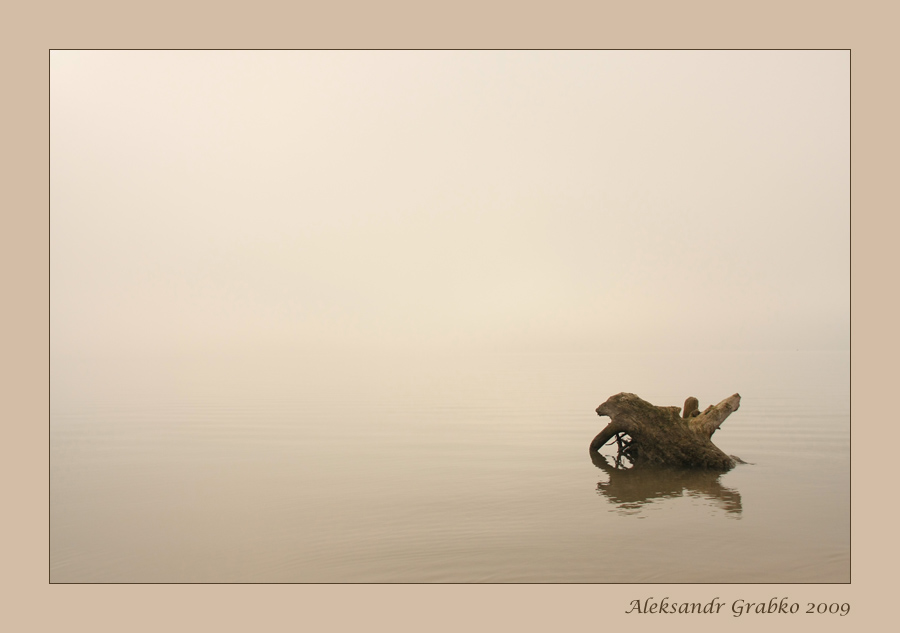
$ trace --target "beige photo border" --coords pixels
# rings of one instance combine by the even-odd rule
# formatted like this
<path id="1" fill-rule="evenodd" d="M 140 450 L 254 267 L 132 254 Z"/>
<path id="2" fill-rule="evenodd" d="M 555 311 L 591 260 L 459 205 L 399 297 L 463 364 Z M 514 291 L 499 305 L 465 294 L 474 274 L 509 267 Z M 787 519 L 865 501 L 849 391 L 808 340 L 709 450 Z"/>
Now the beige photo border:
<path id="1" fill-rule="evenodd" d="M 896 10 L 889 2 L 769 1 L 747 2 L 703 1 L 577 2 L 465 0 L 438 3 L 343 0 L 313 3 L 159 1 L 151 3 L 39 1 L 6 5 L 3 32 L 3 239 L 3 429 L 4 548 L 2 624 L 8 631 L 423 631 L 529 631 L 656 630 L 718 631 L 731 625 L 749 630 L 813 627 L 819 632 L 869 626 L 874 630 L 895 619 L 894 574 L 888 575 L 895 549 L 893 513 L 886 503 L 893 454 L 879 457 L 881 446 L 892 448 L 898 421 L 876 414 L 875 392 L 892 399 L 894 337 L 888 335 L 894 300 L 884 307 L 878 299 L 892 296 L 895 244 L 888 244 L 897 213 L 886 187 L 896 176 Z M 64 585 L 49 583 L 49 253 L 48 132 L 49 49 L 338 48 L 848 49 L 852 51 L 852 421 L 855 425 L 852 470 L 852 580 L 850 584 L 660 585 Z M 671 615 L 625 614 L 630 600 L 667 596 L 673 601 L 766 601 L 787 596 L 792 602 L 848 602 L 852 609 L 847 617 L 815 615 Z"/>

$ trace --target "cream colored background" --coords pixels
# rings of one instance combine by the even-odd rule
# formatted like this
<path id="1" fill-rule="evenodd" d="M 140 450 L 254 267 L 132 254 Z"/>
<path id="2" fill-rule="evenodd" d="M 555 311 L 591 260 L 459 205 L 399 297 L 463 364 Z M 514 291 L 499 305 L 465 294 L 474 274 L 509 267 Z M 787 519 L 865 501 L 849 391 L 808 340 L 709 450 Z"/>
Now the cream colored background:
<path id="1" fill-rule="evenodd" d="M 94 358 L 113 354 L 147 364 L 147 356 L 268 350 L 267 358 L 282 362 L 310 350 L 347 353 L 498 349 L 519 352 L 847 350 L 849 346 L 849 51 L 92 51 L 58 50 L 51 52 L 51 327 L 54 397 Z"/>
<path id="2" fill-rule="evenodd" d="M 2 463 L 5 509 L 4 619 L 16 630 L 296 630 L 309 628 L 331 630 L 567 630 L 629 625 L 644 631 L 663 623 L 652 616 L 623 616 L 629 599 L 668 595 L 672 599 L 762 600 L 785 595 L 796 601 L 850 601 L 850 617 L 732 618 L 677 622 L 698 630 L 809 625 L 828 632 L 859 625 L 876 627 L 894 614 L 888 538 L 894 518 L 885 501 L 893 477 L 872 453 L 896 439 L 893 420 L 881 418 L 867 397 L 892 393 L 893 373 L 887 362 L 897 345 L 887 329 L 895 310 L 886 273 L 896 269 L 892 239 L 896 229 L 888 177 L 896 172 L 896 89 L 892 80 L 895 57 L 890 30 L 897 18 L 878 3 L 785 2 L 735 6 L 714 2 L 580 7 L 576 3 L 464 5 L 428 9 L 417 3 L 299 5 L 285 11 L 259 4 L 241 8 L 226 4 L 149 5 L 132 8 L 110 3 L 16 5 L 9 13 L 4 32 L 5 128 L 14 140 L 3 151 L 5 181 L 14 196 L 6 205 L 2 276 L 6 299 L 4 349 L 14 349 L 3 364 L 5 450 Z M 852 332 L 855 441 L 853 480 L 853 581 L 851 585 L 585 586 L 48 586 L 47 581 L 47 406 L 48 342 L 47 86 L 48 48 L 125 48 L 506 47 L 694 48 L 701 47 L 852 48 L 853 107 L 852 284 L 855 311 Z M 863 442 L 878 430 L 878 443 Z"/>

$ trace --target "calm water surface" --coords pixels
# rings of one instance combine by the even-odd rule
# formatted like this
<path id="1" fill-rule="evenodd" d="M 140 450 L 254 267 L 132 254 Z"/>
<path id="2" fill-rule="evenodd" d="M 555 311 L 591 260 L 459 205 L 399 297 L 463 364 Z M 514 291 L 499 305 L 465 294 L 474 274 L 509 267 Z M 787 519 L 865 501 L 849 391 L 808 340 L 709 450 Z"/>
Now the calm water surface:
<path id="1" fill-rule="evenodd" d="M 61 364 L 52 360 L 50 443 L 51 469 L 51 582 L 848 582 L 850 578 L 850 440 L 849 353 L 729 353 L 725 354 L 511 354 L 269 358 L 231 355 Z M 699 397 L 701 409 L 739 391 L 742 405 L 713 437 L 718 447 L 749 462 L 725 474 L 620 472 L 588 454 L 588 443 L 607 422 L 592 411 L 607 397 L 628 390 L 655 404 L 680 406 L 688 395 Z"/>

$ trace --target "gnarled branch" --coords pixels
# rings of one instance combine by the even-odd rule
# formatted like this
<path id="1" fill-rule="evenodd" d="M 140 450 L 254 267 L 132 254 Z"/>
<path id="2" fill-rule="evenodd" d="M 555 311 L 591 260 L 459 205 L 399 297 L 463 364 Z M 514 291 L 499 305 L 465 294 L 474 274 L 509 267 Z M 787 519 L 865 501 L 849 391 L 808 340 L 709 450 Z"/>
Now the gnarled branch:
<path id="1" fill-rule="evenodd" d="M 697 399 L 692 397 L 685 401 L 684 416 L 680 407 L 661 407 L 655 406 L 630 393 L 621 393 L 611 397 L 596 409 L 598 416 L 609 416 L 611 421 L 592 441 L 590 447 L 591 452 L 596 451 L 614 437 L 624 433 L 631 437 L 627 455 L 631 462 L 728 470 L 734 466 L 736 462 L 712 443 L 710 438 L 730 414 L 739 408 L 740 394 L 735 394 L 700 413 Z"/>

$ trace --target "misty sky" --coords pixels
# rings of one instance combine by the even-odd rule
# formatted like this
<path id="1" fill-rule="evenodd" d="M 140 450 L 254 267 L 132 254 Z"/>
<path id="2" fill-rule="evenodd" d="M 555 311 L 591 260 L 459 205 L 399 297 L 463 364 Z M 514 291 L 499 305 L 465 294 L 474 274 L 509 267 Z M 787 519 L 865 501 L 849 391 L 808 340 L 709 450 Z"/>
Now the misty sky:
<path id="1" fill-rule="evenodd" d="M 217 349 L 345 350 L 492 349 L 531 351 L 850 349 L 849 51 L 578 52 L 52 51 L 51 56 L 51 348 L 53 354 L 141 353 Z"/>

